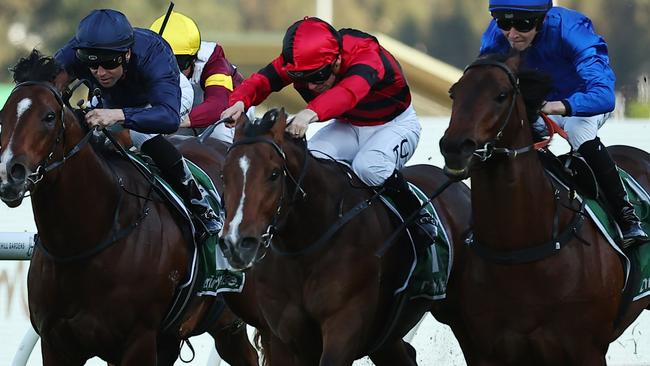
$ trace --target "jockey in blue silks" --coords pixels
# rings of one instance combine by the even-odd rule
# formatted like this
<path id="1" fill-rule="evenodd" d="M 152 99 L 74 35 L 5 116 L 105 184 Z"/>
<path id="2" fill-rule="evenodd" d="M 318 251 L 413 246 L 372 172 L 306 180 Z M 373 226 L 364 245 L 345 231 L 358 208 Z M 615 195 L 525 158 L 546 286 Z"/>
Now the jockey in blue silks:
<path id="1" fill-rule="evenodd" d="M 541 110 L 566 130 L 571 147 L 582 155 L 593 170 L 602 192 L 622 232 L 625 247 L 647 241 L 648 237 L 641 228 L 639 219 L 628 199 L 612 158 L 597 136 L 598 130 L 610 116 L 615 106 L 615 76 L 609 64 L 608 48 L 604 39 L 594 31 L 591 20 L 579 12 L 561 7 L 552 7 L 552 0 L 489 0 L 489 10 L 493 18 L 483 35 L 480 54 L 495 53 L 508 53 L 512 47 L 521 52 L 523 66 L 549 75 L 553 81 L 553 88 Z M 544 130 L 543 123 L 540 118 L 534 125 L 537 131 Z"/>
<path id="2" fill-rule="evenodd" d="M 181 196 L 202 230 L 211 235 L 217 234 L 222 226 L 218 217 L 209 206 L 206 195 L 202 193 L 177 149 L 160 134 L 176 132 L 180 123 L 181 92 L 179 84 L 179 71 L 174 54 L 168 44 L 157 34 L 147 29 L 133 28 L 124 14 L 111 9 L 98 9 L 93 11 L 80 22 L 75 36 L 55 54 L 55 58 L 65 70 L 69 79 L 87 79 L 93 83 L 93 87 L 101 90 L 102 108 L 96 108 L 86 114 L 86 120 L 90 126 L 108 127 L 118 123 L 129 130 L 134 144 L 153 159 L 164 177 Z"/>

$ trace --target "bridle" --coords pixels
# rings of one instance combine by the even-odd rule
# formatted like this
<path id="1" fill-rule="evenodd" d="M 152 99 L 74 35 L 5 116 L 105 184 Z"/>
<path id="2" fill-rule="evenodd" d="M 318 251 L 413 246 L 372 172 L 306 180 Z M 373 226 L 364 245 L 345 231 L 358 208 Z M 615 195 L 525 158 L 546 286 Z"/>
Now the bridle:
<path id="1" fill-rule="evenodd" d="M 288 206 L 294 203 L 299 198 L 304 199 L 307 195 L 301 186 L 306 174 L 308 161 L 308 152 L 305 146 L 304 153 L 303 165 L 297 180 L 291 173 L 288 167 L 286 155 L 282 148 L 274 141 L 269 138 L 261 136 L 253 136 L 244 138 L 233 143 L 226 152 L 226 157 L 235 147 L 260 143 L 269 144 L 282 160 L 282 174 L 284 178 L 289 178 L 295 186 L 295 188 Z M 282 190 L 274 216 L 261 238 L 263 247 L 267 248 L 271 245 L 271 241 L 274 235 L 277 231 L 278 223 L 285 204 L 285 188 L 286 184 L 282 184 Z M 263 256 L 257 259 L 261 260 Z"/>
<path id="2" fill-rule="evenodd" d="M 65 115 L 67 103 L 65 103 L 61 94 L 58 90 L 53 87 L 50 83 L 38 81 L 26 81 L 17 84 L 11 91 L 12 95 L 18 88 L 29 86 L 39 86 L 45 88 L 50 91 L 55 98 L 61 108 L 59 116 L 61 123 L 61 127 L 58 132 L 46 157 L 39 163 L 34 171 L 26 177 L 27 190 L 33 188 L 37 183 L 41 181 L 46 174 L 62 166 L 70 158 L 79 152 L 89 141 L 93 134 L 94 130 L 89 130 L 81 140 L 59 160 L 53 161 L 56 150 L 60 143 L 65 147 L 65 138 L 66 124 Z"/>
<path id="3" fill-rule="evenodd" d="M 60 116 L 61 126 L 46 158 L 41 161 L 33 173 L 29 174 L 26 178 L 26 188 L 31 189 L 48 173 L 63 166 L 65 162 L 84 148 L 97 129 L 89 129 L 83 138 L 71 149 L 67 153 L 63 152 L 63 157 L 59 160 L 53 161 L 56 150 L 60 143 L 65 148 L 65 135 L 66 127 L 65 112 L 70 106 L 64 99 L 60 92 L 49 83 L 40 81 L 26 81 L 16 85 L 11 93 L 21 87 L 30 86 L 37 86 L 44 87 L 52 93 L 61 108 Z M 113 216 L 113 222 L 108 234 L 102 241 L 84 252 L 65 257 L 54 254 L 40 237 L 36 244 L 46 257 L 58 263 L 70 263 L 85 260 L 99 253 L 130 234 L 148 216 L 149 210 L 146 203 L 143 207 L 141 212 L 131 224 L 123 228 L 119 228 L 120 213 L 123 201 L 123 194 L 124 186 L 120 178 L 118 178 L 118 201 Z M 77 83 L 71 90 L 67 90 L 68 95 L 82 83 Z M 115 176 L 114 169 L 109 165 L 111 170 Z M 150 188 L 149 195 L 153 192 Z M 145 202 L 149 201 L 148 196 Z"/>
<path id="4" fill-rule="evenodd" d="M 513 87 L 513 95 L 506 116 L 501 125 L 494 138 L 485 143 L 482 148 L 476 149 L 473 154 L 482 162 L 486 161 L 494 155 L 505 155 L 508 157 L 513 158 L 527 152 L 537 150 L 549 145 L 555 133 L 557 133 L 566 138 L 566 133 L 557 124 L 544 114 L 539 113 L 545 123 L 549 132 L 549 138 L 530 145 L 515 149 L 503 147 L 496 147 L 497 142 L 502 138 L 503 132 L 510 120 L 516 104 L 517 98 L 521 93 L 519 79 L 515 74 L 505 63 L 488 59 L 479 59 L 465 68 L 464 73 L 473 68 L 483 66 L 493 66 L 498 68 L 506 73 L 510 82 Z"/>
<path id="5" fill-rule="evenodd" d="M 484 162 L 490 158 L 495 153 L 503 153 L 500 148 L 496 148 L 497 142 L 502 138 L 504 129 L 505 129 L 509 122 L 516 104 L 517 98 L 521 93 L 519 86 L 519 79 L 505 63 L 489 59 L 479 59 L 474 62 L 465 68 L 464 73 L 473 68 L 484 66 L 493 66 L 498 68 L 505 72 L 513 88 L 512 98 L 506 116 L 502 122 L 501 125 L 494 138 L 486 142 L 483 147 L 475 150 L 474 155 Z"/>
<path id="6" fill-rule="evenodd" d="M 278 230 L 278 222 L 284 207 L 284 190 L 285 184 L 273 219 L 262 236 L 262 244 L 265 251 L 254 260 L 258 263 L 266 254 L 266 250 L 270 247 L 273 252 L 278 255 L 284 257 L 294 257 L 303 256 L 314 252 L 325 246 L 328 242 L 338 231 L 342 227 L 363 211 L 371 206 L 374 201 L 379 198 L 381 191 L 377 191 L 369 198 L 363 200 L 347 211 L 338 215 L 338 219 L 315 241 L 296 251 L 290 251 L 284 250 L 275 245 L 272 240 L 273 236 Z M 301 184 L 305 178 L 309 159 L 307 146 L 305 140 L 304 151 L 304 159 L 300 174 L 297 180 L 290 172 L 287 164 L 286 155 L 280 146 L 271 139 L 264 137 L 249 137 L 234 142 L 228 150 L 226 155 L 237 146 L 258 143 L 265 143 L 271 145 L 276 153 L 283 159 L 283 175 L 291 180 L 296 187 L 288 206 L 289 208 L 296 200 L 299 193 L 302 199 L 307 196 L 306 192 L 302 189 Z"/>

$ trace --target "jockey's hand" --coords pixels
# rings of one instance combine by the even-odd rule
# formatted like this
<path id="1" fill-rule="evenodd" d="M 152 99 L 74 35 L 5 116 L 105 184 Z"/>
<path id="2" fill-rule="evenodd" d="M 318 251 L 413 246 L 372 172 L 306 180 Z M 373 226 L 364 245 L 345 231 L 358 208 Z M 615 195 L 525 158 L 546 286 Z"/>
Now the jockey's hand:
<path id="1" fill-rule="evenodd" d="M 187 128 L 191 127 L 191 125 L 190 121 L 189 116 L 186 116 L 181 122 L 179 126 L 179 128 Z"/>
<path id="2" fill-rule="evenodd" d="M 125 117 L 122 109 L 94 109 L 86 114 L 86 120 L 89 125 L 93 127 L 97 126 L 100 127 L 108 127 L 117 123 L 124 121 Z"/>
<path id="3" fill-rule="evenodd" d="M 540 113 L 541 112 L 548 115 L 565 115 L 567 111 L 565 106 L 563 102 L 559 101 L 547 101 L 542 104 L 542 108 L 540 109 Z"/>
<path id="4" fill-rule="evenodd" d="M 289 134 L 295 138 L 303 138 L 307 130 L 309 124 L 318 121 L 318 115 L 313 110 L 309 109 L 304 109 L 293 116 L 286 128 L 286 130 Z"/>
<path id="5" fill-rule="evenodd" d="M 228 122 L 225 122 L 225 125 L 230 128 L 234 127 L 236 122 L 239 118 L 245 111 L 245 106 L 242 101 L 238 101 L 226 109 L 222 112 L 220 117 L 221 119 L 228 118 L 232 119 Z"/>

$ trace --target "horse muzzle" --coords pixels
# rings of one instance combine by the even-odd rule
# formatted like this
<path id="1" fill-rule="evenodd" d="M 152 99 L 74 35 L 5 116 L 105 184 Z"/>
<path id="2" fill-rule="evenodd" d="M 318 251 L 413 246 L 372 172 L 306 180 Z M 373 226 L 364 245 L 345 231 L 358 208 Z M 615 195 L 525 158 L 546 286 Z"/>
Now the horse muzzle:
<path id="1" fill-rule="evenodd" d="M 0 198 L 8 207 L 13 208 L 17 207 L 21 204 L 26 192 L 24 181 L 22 184 L 18 184 L 6 183 L 0 184 Z"/>
<path id="2" fill-rule="evenodd" d="M 28 188 L 27 179 L 29 171 L 26 165 L 16 160 L 11 160 L 6 165 L 5 170 L 0 172 L 0 199 L 11 208 L 19 206 L 23 199 Z"/>
<path id="3" fill-rule="evenodd" d="M 234 240 L 226 236 L 219 239 L 219 245 L 230 265 L 237 270 L 245 270 L 251 268 L 258 259 L 258 253 L 261 245 L 261 241 L 259 238 L 251 237 L 241 237 Z"/>
<path id="4" fill-rule="evenodd" d="M 476 148 L 476 144 L 471 140 L 466 140 L 459 142 L 449 138 L 443 137 L 440 141 L 440 150 L 445 160 L 444 173 L 451 179 L 459 181 L 469 177 L 470 168 L 474 152 Z"/>

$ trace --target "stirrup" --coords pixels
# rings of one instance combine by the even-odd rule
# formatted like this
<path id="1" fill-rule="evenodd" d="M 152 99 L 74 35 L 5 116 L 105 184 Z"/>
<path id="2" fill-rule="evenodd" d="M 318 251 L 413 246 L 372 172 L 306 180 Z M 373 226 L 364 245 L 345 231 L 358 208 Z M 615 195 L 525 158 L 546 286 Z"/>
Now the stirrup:
<path id="1" fill-rule="evenodd" d="M 623 249 L 627 249 L 636 246 L 646 243 L 649 239 L 648 235 L 642 230 L 640 223 L 632 223 L 626 233 L 622 233 L 623 236 L 622 241 L 622 245 Z"/>

